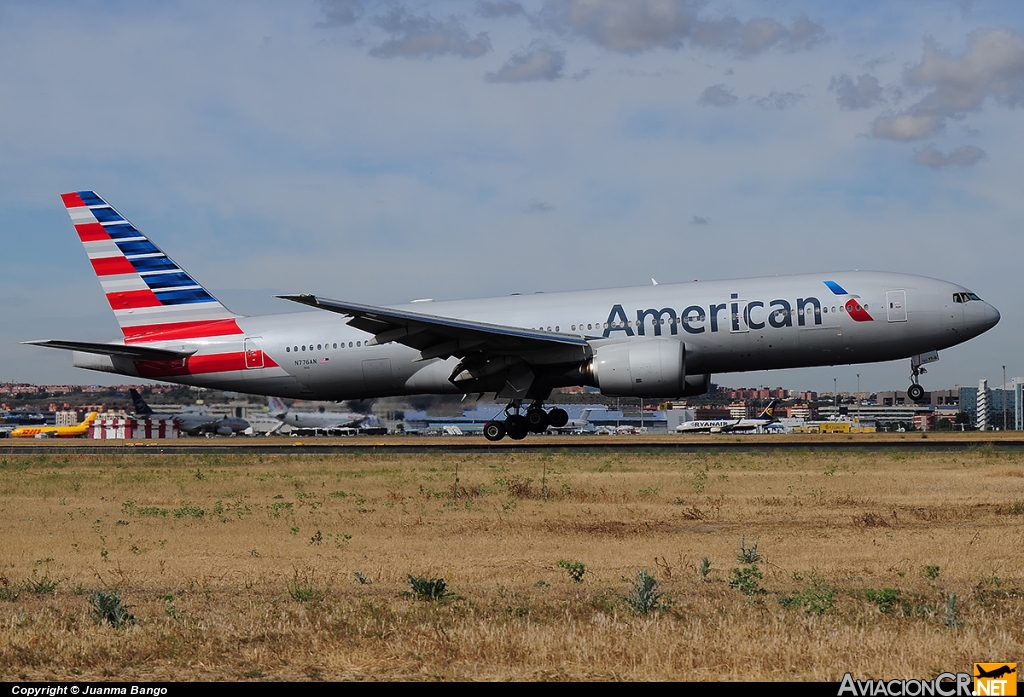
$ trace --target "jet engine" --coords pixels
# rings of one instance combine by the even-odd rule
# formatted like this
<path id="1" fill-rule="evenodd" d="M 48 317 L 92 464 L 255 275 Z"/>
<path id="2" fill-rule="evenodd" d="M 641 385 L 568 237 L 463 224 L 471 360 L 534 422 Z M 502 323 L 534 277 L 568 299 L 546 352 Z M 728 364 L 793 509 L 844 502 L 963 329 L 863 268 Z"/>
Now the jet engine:
<path id="1" fill-rule="evenodd" d="M 707 392 L 710 377 L 706 375 L 685 376 L 685 348 L 683 342 L 674 339 L 653 338 L 595 346 L 593 357 L 583 366 L 584 376 L 588 384 L 598 387 L 603 395 L 660 398 L 688 396 Z"/>

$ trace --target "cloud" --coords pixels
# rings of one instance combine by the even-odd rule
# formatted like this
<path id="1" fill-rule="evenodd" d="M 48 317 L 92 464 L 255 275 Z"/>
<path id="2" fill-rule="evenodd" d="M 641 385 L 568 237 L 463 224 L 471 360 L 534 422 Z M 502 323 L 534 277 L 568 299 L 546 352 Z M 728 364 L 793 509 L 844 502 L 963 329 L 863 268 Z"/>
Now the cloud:
<path id="1" fill-rule="evenodd" d="M 411 15 L 405 7 L 398 7 L 387 14 L 376 18 L 375 23 L 391 35 L 391 39 L 370 50 L 370 54 L 377 57 L 423 57 L 430 58 L 438 56 L 452 55 L 465 58 L 477 58 L 492 50 L 488 33 L 482 32 L 471 38 L 460 19 L 452 15 L 443 21 L 436 19 L 429 14 L 422 16 Z"/>
<path id="2" fill-rule="evenodd" d="M 842 109 L 851 110 L 866 109 L 884 101 L 881 87 L 877 78 L 867 74 L 861 75 L 855 81 L 848 75 L 845 74 L 832 78 L 828 90 L 837 92 L 837 102 Z"/>
<path id="3" fill-rule="evenodd" d="M 477 3 L 477 14 L 482 17 L 487 18 L 495 18 L 510 17 L 520 15 L 525 15 L 526 11 L 520 3 L 513 0 L 505 1 L 490 2 L 482 1 Z"/>
<path id="4" fill-rule="evenodd" d="M 933 169 L 938 169 L 949 166 L 972 166 L 986 159 L 988 155 L 983 149 L 973 146 L 963 146 L 955 149 L 947 155 L 936 149 L 932 143 L 922 149 L 915 152 L 914 162 L 927 166 Z"/>
<path id="5" fill-rule="evenodd" d="M 873 133 L 876 137 L 909 140 L 926 137 L 944 128 L 947 119 L 963 118 L 969 112 L 979 111 L 986 99 L 992 98 L 996 102 L 1012 108 L 1024 101 L 1024 36 L 1005 29 L 975 31 L 972 35 L 968 49 L 962 56 L 953 56 L 937 47 L 933 41 L 926 42 L 921 62 L 907 70 L 903 77 L 903 86 L 913 90 L 931 90 L 918 102 L 900 114 L 880 116 L 874 123 Z"/>
<path id="6" fill-rule="evenodd" d="M 542 200 L 533 199 L 528 204 L 526 210 L 529 213 L 546 213 L 554 210 L 554 206 L 547 202 Z"/>
<path id="7" fill-rule="evenodd" d="M 708 87 L 702 92 L 696 103 L 706 106 L 727 107 L 734 105 L 738 100 L 731 88 L 723 84 L 717 84 Z"/>
<path id="8" fill-rule="evenodd" d="M 549 81 L 555 80 L 561 77 L 565 62 L 565 53 L 552 47 L 541 40 L 534 40 L 525 50 L 516 53 L 496 72 L 487 74 L 485 78 L 488 82 L 515 83 L 544 80 Z"/>
<path id="9" fill-rule="evenodd" d="M 323 24 L 328 26 L 335 25 L 347 25 L 355 23 L 362 14 L 362 4 L 361 0 L 320 0 L 321 7 L 325 16 Z"/>
<path id="10" fill-rule="evenodd" d="M 700 19 L 699 11 L 705 3 L 700 0 L 634 0 L 628 3 L 617 0 L 547 0 L 534 21 L 543 27 L 588 38 L 604 48 L 620 53 L 637 53 L 657 48 L 679 49 L 687 39 L 694 45 L 713 49 L 733 51 L 742 55 L 754 55 L 777 45 L 788 50 L 806 50 L 825 40 L 824 28 L 805 17 L 797 19 L 790 29 L 772 18 L 757 18 L 744 21 L 732 16 L 711 20 Z"/>
<path id="11" fill-rule="evenodd" d="M 792 106 L 804 99 L 804 95 L 796 92 L 785 92 L 781 93 L 773 90 L 767 96 L 759 98 L 750 97 L 751 101 L 763 109 L 768 110 L 782 110 Z"/>
<path id="12" fill-rule="evenodd" d="M 696 225 L 706 225 L 710 223 L 710 218 L 694 215 L 691 220 L 691 224 Z"/>

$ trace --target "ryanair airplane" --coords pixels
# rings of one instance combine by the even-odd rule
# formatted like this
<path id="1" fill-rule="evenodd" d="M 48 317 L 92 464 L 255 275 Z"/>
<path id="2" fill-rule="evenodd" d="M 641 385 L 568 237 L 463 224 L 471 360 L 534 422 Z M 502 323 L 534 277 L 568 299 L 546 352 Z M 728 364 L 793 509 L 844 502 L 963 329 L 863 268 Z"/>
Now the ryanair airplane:
<path id="1" fill-rule="evenodd" d="M 508 403 L 503 418 L 488 422 L 483 431 L 488 440 L 517 439 L 568 423 L 565 410 L 543 408 L 554 387 L 587 385 L 611 396 L 676 398 L 706 393 L 713 373 L 874 362 L 911 358 L 911 398 L 920 399 L 925 391 L 918 381 L 923 355 L 962 343 L 997 325 L 999 311 L 963 286 L 926 277 L 880 272 L 840 272 L 436 302 L 428 301 L 382 307 L 301 294 L 280 297 L 315 308 L 316 312 L 244 317 L 230 311 L 93 190 L 62 194 L 75 229 L 120 326 L 122 338 L 106 343 L 40 339 L 28 343 L 73 351 L 74 365 L 82 368 L 211 388 L 290 398 L 340 400 L 405 395 L 493 392 Z"/>
<path id="2" fill-rule="evenodd" d="M 774 412 L 778 399 L 773 399 L 761 413 L 755 418 L 727 419 L 694 420 L 680 424 L 675 430 L 680 433 L 697 432 L 706 432 L 715 433 L 739 431 L 750 431 L 755 430 L 775 421 Z"/>

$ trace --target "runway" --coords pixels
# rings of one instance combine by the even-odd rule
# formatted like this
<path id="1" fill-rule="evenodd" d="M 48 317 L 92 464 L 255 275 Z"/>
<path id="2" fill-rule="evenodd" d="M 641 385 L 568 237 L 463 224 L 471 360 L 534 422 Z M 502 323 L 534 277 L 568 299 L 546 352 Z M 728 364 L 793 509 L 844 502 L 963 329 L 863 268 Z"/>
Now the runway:
<path id="1" fill-rule="evenodd" d="M 1024 433 L 1012 432 L 933 433 L 878 434 L 706 435 L 665 435 L 573 436 L 561 435 L 529 437 L 522 441 L 489 442 L 479 436 L 408 436 L 325 438 L 187 438 L 167 440 L 108 441 L 87 439 L 11 441 L 0 442 L 0 455 L 29 454 L 212 454 L 319 455 L 323 454 L 385 452 L 393 454 L 539 452 L 597 453 L 616 452 L 620 453 L 775 452 L 960 452 L 984 450 L 1007 452 L 1024 451 Z"/>

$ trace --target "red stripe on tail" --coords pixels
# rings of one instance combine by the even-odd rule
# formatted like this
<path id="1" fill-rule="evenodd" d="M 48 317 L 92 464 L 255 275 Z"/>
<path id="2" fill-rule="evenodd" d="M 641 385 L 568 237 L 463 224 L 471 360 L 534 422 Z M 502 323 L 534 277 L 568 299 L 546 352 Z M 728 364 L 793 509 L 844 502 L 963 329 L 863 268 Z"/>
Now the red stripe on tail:
<path id="1" fill-rule="evenodd" d="M 84 224 L 76 225 L 75 228 L 82 242 L 86 242 L 110 239 L 109 235 L 100 223 L 88 223 Z"/>
<path id="2" fill-rule="evenodd" d="M 85 207 L 85 204 L 77 192 L 73 192 L 61 194 L 62 201 L 67 208 Z"/>
<path id="3" fill-rule="evenodd" d="M 148 307 L 161 306 L 161 302 L 152 291 L 148 290 L 138 290 L 110 293 L 106 294 L 109 302 L 112 309 L 116 310 L 127 309 L 134 309 Z"/>
<path id="4" fill-rule="evenodd" d="M 128 259 L 123 256 L 95 258 L 90 260 L 96 274 L 101 277 L 105 276 L 127 274 L 132 274 L 137 273 Z M 149 292 L 147 291 L 136 291 L 139 292 Z M 111 303 L 113 307 L 113 299 Z"/>
<path id="5" fill-rule="evenodd" d="M 133 343 L 166 341 L 244 334 L 233 318 L 225 320 L 206 320 L 121 327 L 126 343 Z"/>

